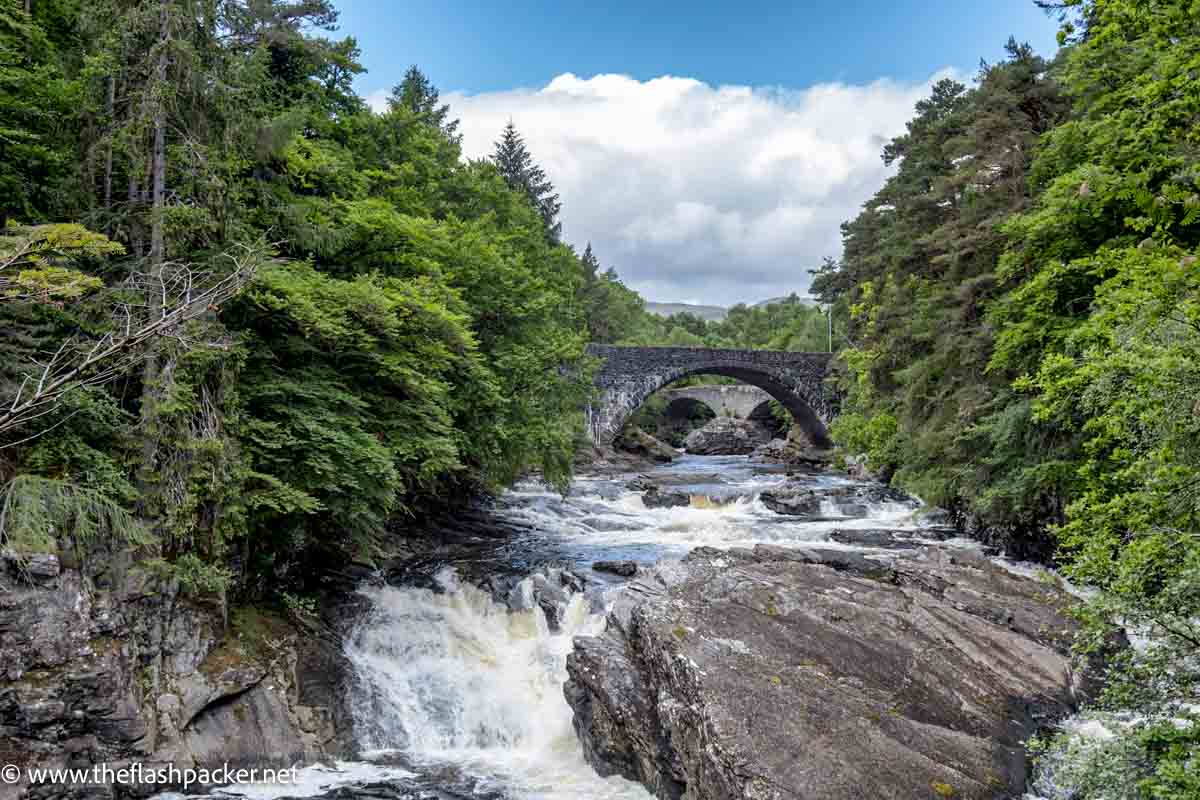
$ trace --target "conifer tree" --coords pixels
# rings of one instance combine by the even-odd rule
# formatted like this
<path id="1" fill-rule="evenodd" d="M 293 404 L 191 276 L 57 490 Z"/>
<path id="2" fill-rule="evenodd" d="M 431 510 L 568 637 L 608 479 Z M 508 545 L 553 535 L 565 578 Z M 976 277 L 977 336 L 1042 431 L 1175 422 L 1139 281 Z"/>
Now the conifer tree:
<path id="1" fill-rule="evenodd" d="M 542 168 L 535 163 L 522 138 L 511 120 L 506 126 L 499 141 L 495 142 L 494 162 L 510 187 L 525 194 L 541 215 L 549 238 L 553 241 L 558 241 L 561 234 L 561 224 L 557 219 L 561 206 L 559 196 Z"/>
<path id="2" fill-rule="evenodd" d="M 428 78 L 416 65 L 412 65 L 407 71 L 402 81 L 393 88 L 387 103 L 391 109 L 406 109 L 438 127 L 445 135 L 458 143 L 462 137 L 458 132 L 459 120 L 449 118 L 450 108 L 448 104 L 439 104 L 440 95 L 437 89 Z"/>
<path id="3" fill-rule="evenodd" d="M 580 260 L 583 267 L 585 280 L 590 283 L 596 279 L 600 271 L 600 264 L 598 258 L 594 255 L 590 241 L 589 241 Z"/>

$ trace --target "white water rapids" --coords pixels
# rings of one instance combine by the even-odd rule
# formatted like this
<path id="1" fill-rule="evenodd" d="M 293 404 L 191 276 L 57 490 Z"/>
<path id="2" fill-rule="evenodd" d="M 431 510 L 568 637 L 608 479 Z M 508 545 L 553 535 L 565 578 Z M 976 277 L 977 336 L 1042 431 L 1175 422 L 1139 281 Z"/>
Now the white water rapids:
<path id="1" fill-rule="evenodd" d="M 589 611 L 589 601 L 580 593 L 569 597 L 559 631 L 553 632 L 541 607 L 512 611 L 479 588 L 460 582 L 449 568 L 438 575 L 440 590 L 383 587 L 369 590 L 374 612 L 353 633 L 346 650 L 361 682 L 354 709 L 360 740 L 369 757 L 401 752 L 414 767 L 448 765 L 472 777 L 476 790 L 498 789 L 504 796 L 531 798 L 646 798 L 643 789 L 619 778 L 601 780 L 584 761 L 572 727 L 571 712 L 562 695 L 566 658 L 574 635 L 596 634 L 603 629 L 603 615 Z M 532 595 L 532 580 L 527 577 L 516 590 Z"/>
<path id="2" fill-rule="evenodd" d="M 496 515 L 525 525 L 530 532 L 496 550 L 496 564 L 518 555 L 526 577 L 498 588 L 474 586 L 447 565 L 423 586 L 382 586 L 363 589 L 371 608 L 349 635 L 345 651 L 355 671 L 352 708 L 362 761 L 304 771 L 306 786 L 233 790 L 265 800 L 278 795 L 309 796 L 342 787 L 389 785 L 393 797 L 432 798 L 485 797 L 518 800 L 649 798 L 643 787 L 615 777 L 602 780 L 586 762 L 572 727 L 572 713 L 563 696 L 566 658 L 575 636 L 600 633 L 604 626 L 604 611 L 624 580 L 592 571 L 595 560 L 637 560 L 644 568 L 659 560 L 678 558 L 700 545 L 724 548 L 765 543 L 854 548 L 828 539 L 834 528 L 916 528 L 913 506 L 900 503 L 868 503 L 865 516 L 838 517 L 840 508 L 830 503 L 821 511 L 832 519 L 812 522 L 776 514 L 763 505 L 758 494 L 786 476 L 742 457 L 685 457 L 675 464 L 655 469 L 651 477 L 667 491 L 681 491 L 693 497 L 690 506 L 647 509 L 640 493 L 626 488 L 624 478 L 580 478 L 566 498 L 527 483 L 501 497 Z M 803 478 L 815 488 L 847 485 L 846 478 L 815 476 Z"/>

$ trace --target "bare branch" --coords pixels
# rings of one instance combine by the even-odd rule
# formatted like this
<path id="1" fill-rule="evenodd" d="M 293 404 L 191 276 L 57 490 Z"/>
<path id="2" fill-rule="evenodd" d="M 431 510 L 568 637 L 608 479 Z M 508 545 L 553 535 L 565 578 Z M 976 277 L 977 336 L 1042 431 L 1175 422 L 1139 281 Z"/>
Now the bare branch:
<path id="1" fill-rule="evenodd" d="M 219 277 L 188 264 L 165 262 L 159 276 L 136 272 L 120 288 L 121 298 L 117 300 L 111 313 L 112 331 L 97 340 L 66 339 L 43 363 L 35 363 L 41 374 L 27 374 L 12 401 L 0 415 L 0 435 L 10 432 L 51 411 L 68 393 L 84 387 L 102 384 L 125 372 L 139 361 L 143 346 L 155 338 L 171 337 L 189 347 L 201 346 L 184 335 L 181 326 L 215 308 L 240 292 L 268 257 L 269 245 L 260 241 L 252 245 L 241 244 L 223 255 L 233 262 L 233 271 Z M 155 295 L 162 305 L 148 301 Z M 0 449 L 16 444 L 0 444 Z"/>

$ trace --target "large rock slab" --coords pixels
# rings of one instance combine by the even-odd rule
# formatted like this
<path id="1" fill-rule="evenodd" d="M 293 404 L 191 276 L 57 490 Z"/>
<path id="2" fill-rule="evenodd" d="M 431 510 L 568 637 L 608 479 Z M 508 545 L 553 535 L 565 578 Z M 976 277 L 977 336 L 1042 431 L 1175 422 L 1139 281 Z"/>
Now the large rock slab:
<path id="1" fill-rule="evenodd" d="M 909 554 L 862 555 L 760 546 L 753 551 L 697 549 L 681 564 L 663 566 L 634 580 L 613 608 L 604 635 L 578 638 L 568 661 L 569 680 L 564 689 L 587 758 L 601 774 L 618 774 L 643 783 L 660 798 L 694 800 L 727 798 L 827 800 L 1012 797 L 1022 793 L 1027 769 L 1022 742 L 1041 725 L 1073 711 L 1085 690 L 1083 679 L 1072 670 L 1068 647 L 1072 626 L 1059 610 L 1068 599 L 1055 588 L 1008 573 L 978 555 L 931 547 Z"/>
<path id="2" fill-rule="evenodd" d="M 755 458 L 765 461 L 782 463 L 816 472 L 825 470 L 829 466 L 832 454 L 829 449 L 816 447 L 798 424 L 793 424 L 789 429 L 785 438 L 776 438 L 757 448 L 752 454 Z"/>
<path id="3" fill-rule="evenodd" d="M 345 754 L 347 747 L 335 739 L 349 729 L 337 690 L 326 692 L 320 681 L 340 681 L 341 655 L 336 640 L 273 615 L 255 615 L 254 625 L 227 627 L 219 608 L 184 595 L 177 581 L 138 565 L 128 553 L 94 552 L 86 561 L 49 554 L 26 558 L 0 552 L 0 762 L 48 769 L 79 768 L 132 762 L 187 768 L 289 766 L 295 762 Z M 149 794 L 166 787 L 147 785 L 28 785 L 23 781 L 0 785 L 0 799 L 114 798 Z"/>

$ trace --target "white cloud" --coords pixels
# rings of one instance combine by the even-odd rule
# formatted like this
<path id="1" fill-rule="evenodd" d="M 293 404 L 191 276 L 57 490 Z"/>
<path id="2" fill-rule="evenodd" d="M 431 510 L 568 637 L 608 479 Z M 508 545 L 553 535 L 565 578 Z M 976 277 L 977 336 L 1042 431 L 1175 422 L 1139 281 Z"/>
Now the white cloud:
<path id="1" fill-rule="evenodd" d="M 562 195 L 564 237 L 580 249 L 589 239 L 604 266 L 614 266 L 626 282 L 652 300 L 677 301 L 683 298 L 724 305 L 805 291 L 811 279 L 807 270 L 840 253 L 840 222 L 852 217 L 889 174 L 879 157 L 883 143 L 902 132 L 915 104 L 946 71 L 916 85 L 883 79 L 866 85 L 824 84 L 800 90 L 764 89 L 735 86 L 713 87 L 692 79 L 667 76 L 646 81 L 611 74 L 585 78 L 563 73 L 542 89 L 443 95 L 460 121 L 466 157 L 488 156 L 503 126 L 511 118 Z M 381 107 L 385 92 L 370 95 L 372 106 Z"/>

